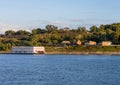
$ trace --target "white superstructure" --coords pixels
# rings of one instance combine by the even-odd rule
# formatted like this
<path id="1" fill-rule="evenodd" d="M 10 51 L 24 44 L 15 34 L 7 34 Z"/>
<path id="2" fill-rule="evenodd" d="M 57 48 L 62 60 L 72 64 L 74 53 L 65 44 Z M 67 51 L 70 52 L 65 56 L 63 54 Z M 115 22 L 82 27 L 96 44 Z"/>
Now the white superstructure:
<path id="1" fill-rule="evenodd" d="M 14 46 L 16 47 L 12 47 L 11 52 L 12 53 L 32 53 L 35 54 L 33 53 L 37 54 L 41 54 L 45 53 L 45 48 L 43 47 L 38 47 L 24 46 Z"/>

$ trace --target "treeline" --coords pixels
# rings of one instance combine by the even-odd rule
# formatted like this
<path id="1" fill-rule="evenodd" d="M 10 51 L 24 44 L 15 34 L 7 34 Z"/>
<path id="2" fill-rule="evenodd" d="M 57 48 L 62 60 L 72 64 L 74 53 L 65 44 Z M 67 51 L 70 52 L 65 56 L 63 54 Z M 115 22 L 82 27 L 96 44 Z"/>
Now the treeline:
<path id="1" fill-rule="evenodd" d="M 92 41 L 96 41 L 98 43 L 102 41 L 110 41 L 114 44 L 120 44 L 120 23 L 112 23 L 114 24 L 102 25 L 98 26 L 100 27 L 94 26 L 90 27 L 90 29 L 88 30 L 84 27 L 79 27 L 75 29 L 72 29 L 67 27 L 63 28 L 59 28 L 53 25 L 48 25 L 44 28 L 46 29 L 38 28 L 34 29 L 30 32 L 23 30 L 14 31 L 12 30 L 7 30 L 2 36 L 1 34 L 0 43 L 0 50 L 8 50 L 13 46 L 58 46 L 60 45 L 62 41 L 69 41 L 71 42 L 71 46 L 75 41 L 80 40 L 82 42 Z"/>

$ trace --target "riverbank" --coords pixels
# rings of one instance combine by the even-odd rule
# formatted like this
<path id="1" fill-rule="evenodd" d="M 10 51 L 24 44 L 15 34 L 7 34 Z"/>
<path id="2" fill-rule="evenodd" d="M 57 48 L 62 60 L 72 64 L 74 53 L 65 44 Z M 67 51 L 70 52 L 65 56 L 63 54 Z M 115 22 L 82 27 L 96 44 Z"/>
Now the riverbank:
<path id="1" fill-rule="evenodd" d="M 106 46 L 108 47 L 104 46 L 106 47 L 100 46 L 71 46 L 67 47 L 46 47 L 46 54 L 78 54 L 82 55 L 83 54 L 87 55 L 91 54 L 95 55 L 93 54 L 98 55 L 120 55 L 120 46 Z"/>
<path id="2" fill-rule="evenodd" d="M 47 52 L 44 54 L 51 55 L 56 55 L 54 54 L 61 55 L 65 55 L 63 54 L 68 55 L 120 55 L 120 52 Z M 3 51 L 5 52 L 0 52 L 0 54 L 14 54 L 9 52 L 7 50 L 7 52 Z M 19 54 L 19 53 L 18 52 L 18 54 Z"/>
<path id="3" fill-rule="evenodd" d="M 68 55 L 66 54 L 70 55 L 68 54 L 75 55 L 120 55 L 120 52 L 48 52 L 45 54 L 60 54 L 60 55 L 65 54 Z"/>
<path id="4" fill-rule="evenodd" d="M 120 55 L 120 46 L 109 46 L 105 47 L 99 46 L 69 46 L 65 47 L 45 47 L 45 54 L 71 54 L 86 55 Z M 11 54 L 10 51 L 0 51 L 0 54 Z"/>
<path id="5" fill-rule="evenodd" d="M 10 51 L 0 51 L 0 54 L 10 54 Z"/>

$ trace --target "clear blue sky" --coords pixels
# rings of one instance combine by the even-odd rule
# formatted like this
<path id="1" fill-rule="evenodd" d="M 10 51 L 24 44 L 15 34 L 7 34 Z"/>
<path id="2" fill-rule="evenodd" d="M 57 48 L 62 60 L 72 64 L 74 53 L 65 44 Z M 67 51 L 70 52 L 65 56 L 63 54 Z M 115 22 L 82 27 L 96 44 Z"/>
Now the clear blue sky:
<path id="1" fill-rule="evenodd" d="M 47 24 L 53 24 L 60 27 L 64 27 L 68 26 L 72 28 L 74 28 L 78 26 L 84 26 L 88 27 L 92 25 L 107 24 L 111 23 L 118 22 L 120 21 L 120 9 L 119 11 L 120 5 L 120 0 L 0 0 L 0 23 L 17 25 L 29 27 L 43 27 Z"/>

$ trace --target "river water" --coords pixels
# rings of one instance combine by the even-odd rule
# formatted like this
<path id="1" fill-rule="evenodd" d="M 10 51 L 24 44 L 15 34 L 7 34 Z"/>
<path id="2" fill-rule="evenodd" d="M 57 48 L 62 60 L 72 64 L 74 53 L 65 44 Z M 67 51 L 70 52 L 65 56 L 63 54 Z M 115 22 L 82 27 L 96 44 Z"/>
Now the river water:
<path id="1" fill-rule="evenodd" d="M 114 55 L 19 55 L 5 54 L 1 54 L 0 57 L 0 85 L 120 85 L 120 56 Z"/>

